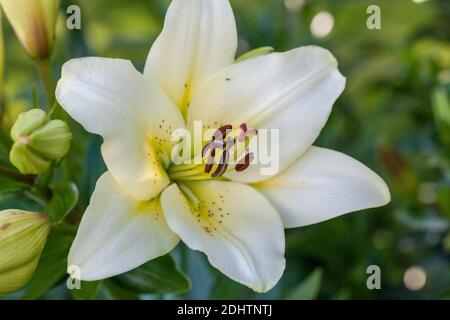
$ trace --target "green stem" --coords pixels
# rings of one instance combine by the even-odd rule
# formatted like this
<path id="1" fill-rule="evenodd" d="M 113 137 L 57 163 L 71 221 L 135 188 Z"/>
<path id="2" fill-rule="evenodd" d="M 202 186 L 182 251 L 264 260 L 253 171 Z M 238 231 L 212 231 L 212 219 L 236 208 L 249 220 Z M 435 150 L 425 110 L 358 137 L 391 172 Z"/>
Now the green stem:
<path id="1" fill-rule="evenodd" d="M 46 60 L 36 60 L 36 64 L 41 81 L 46 93 L 49 104 L 49 108 L 52 106 L 55 99 L 54 94 L 55 90 L 55 86 L 52 74 L 51 67 L 51 66 L 48 59 L 44 59 Z"/>
<path id="2" fill-rule="evenodd" d="M 0 166 L 0 175 L 2 175 L 14 180 L 25 183 L 31 185 L 35 184 L 34 183 L 34 177 L 21 175 L 12 171 L 8 169 L 2 168 Z"/>
<path id="3" fill-rule="evenodd" d="M 33 104 L 33 108 L 39 108 L 39 99 L 37 89 L 35 84 L 33 84 L 32 87 L 32 92 Z"/>
<path id="4" fill-rule="evenodd" d="M 36 181 L 36 186 L 38 190 L 42 193 L 46 195 L 46 194 L 48 190 L 48 186 L 52 179 L 54 174 L 55 167 L 56 165 L 54 161 L 52 161 L 48 170 L 40 175 Z"/>

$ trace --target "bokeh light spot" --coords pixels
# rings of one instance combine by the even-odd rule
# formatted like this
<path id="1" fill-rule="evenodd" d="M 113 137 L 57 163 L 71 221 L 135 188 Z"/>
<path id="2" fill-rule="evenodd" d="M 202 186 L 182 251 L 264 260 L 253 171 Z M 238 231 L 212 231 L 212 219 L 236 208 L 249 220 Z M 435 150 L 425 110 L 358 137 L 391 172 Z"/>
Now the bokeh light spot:
<path id="1" fill-rule="evenodd" d="M 313 36 L 317 38 L 321 38 L 325 37 L 332 31 L 334 24 L 334 19 L 330 12 L 324 11 L 322 11 L 317 14 L 314 17 L 311 22 L 310 29 Z"/>
<path id="2" fill-rule="evenodd" d="M 284 0 L 284 4 L 287 10 L 293 13 L 297 13 L 301 8 L 304 4 L 304 0 Z"/>
<path id="3" fill-rule="evenodd" d="M 427 278 L 425 270 L 422 268 L 417 266 L 413 266 L 409 268 L 408 268 L 405 273 L 403 279 L 404 284 L 406 288 L 412 291 L 417 291 L 421 289 L 425 286 L 426 282 L 426 278 Z"/>

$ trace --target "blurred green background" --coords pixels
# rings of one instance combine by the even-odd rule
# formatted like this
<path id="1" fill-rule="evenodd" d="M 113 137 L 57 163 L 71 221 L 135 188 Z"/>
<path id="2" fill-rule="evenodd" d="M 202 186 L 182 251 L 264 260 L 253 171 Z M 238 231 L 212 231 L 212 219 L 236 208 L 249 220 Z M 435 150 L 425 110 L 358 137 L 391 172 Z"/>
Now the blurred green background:
<path id="1" fill-rule="evenodd" d="M 337 58 L 341 72 L 347 77 L 347 88 L 335 105 L 331 117 L 315 145 L 342 151 L 360 160 L 381 175 L 390 187 L 393 201 L 384 207 L 350 214 L 316 225 L 286 231 L 287 268 L 279 284 L 267 294 L 260 295 L 228 279 L 210 267 L 204 255 L 187 249 L 181 244 L 172 255 L 178 265 L 190 279 L 192 287 L 158 291 L 153 288 L 134 288 L 127 283 L 127 276 L 88 285 L 79 293 L 71 294 L 66 287 L 65 259 L 74 229 L 69 224 L 51 235 L 37 272 L 28 286 L 8 298 L 37 298 L 58 299 L 83 298 L 122 299 L 134 298 L 253 299 L 319 298 L 328 299 L 450 299 L 450 65 L 450 0 L 413 0 L 231 0 L 237 21 L 239 37 L 239 54 L 254 48 L 270 45 L 280 52 L 303 45 L 314 44 L 330 49 Z M 51 60 L 55 79 L 59 78 L 61 65 L 68 59 L 83 56 L 100 56 L 130 59 L 142 71 L 149 47 L 161 30 L 169 0 L 76 0 L 62 1 L 55 50 Z M 18 113 L 32 106 L 32 85 L 36 84 L 42 93 L 41 104 L 46 103 L 33 62 L 28 59 L 7 21 L 3 19 L 5 46 L 5 80 L 3 88 L 3 112 L 1 123 L 3 133 L 8 132 Z M 96 179 L 104 169 L 99 153 L 100 141 L 71 122 L 75 137 L 66 170 L 58 170 L 56 179 L 72 179 L 80 190 L 79 210 L 69 217 L 69 222 L 76 223 L 92 192 Z M 38 210 L 40 205 L 25 191 L 1 192 L 6 183 L 0 179 L 0 210 L 11 207 Z M 65 27 L 66 9 L 72 3 L 81 7 L 82 29 L 70 31 Z M 366 26 L 367 6 L 377 4 L 381 10 L 381 30 L 369 30 Z M 371 265 L 379 265 L 381 272 L 381 290 L 368 290 L 366 268 Z M 164 261 L 151 267 L 153 272 L 165 274 L 160 268 L 171 261 Z M 0 163 L 7 162 L 8 153 L 0 149 Z M 184 276 L 177 271 L 173 278 L 181 277 L 183 282 Z M 324 36 L 327 23 L 332 30 Z"/>

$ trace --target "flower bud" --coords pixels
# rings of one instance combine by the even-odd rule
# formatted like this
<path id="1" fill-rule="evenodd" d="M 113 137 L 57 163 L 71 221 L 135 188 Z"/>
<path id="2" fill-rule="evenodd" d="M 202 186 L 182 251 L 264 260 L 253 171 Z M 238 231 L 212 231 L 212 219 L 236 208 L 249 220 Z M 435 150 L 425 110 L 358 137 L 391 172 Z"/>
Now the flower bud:
<path id="1" fill-rule="evenodd" d="M 28 282 L 36 268 L 50 229 L 50 223 L 47 217 L 42 214 L 11 209 L 9 210 L 0 211 L 0 295 L 17 290 Z"/>
<path id="2" fill-rule="evenodd" d="M 70 144 L 72 139 L 72 135 L 67 124 L 63 121 L 59 120 L 49 120 L 45 112 L 39 109 L 33 109 L 20 115 L 11 130 L 11 137 L 14 142 L 10 155 L 10 160 L 19 170 L 22 174 L 39 174 L 47 170 L 50 165 L 50 161 L 59 159 L 66 155 L 70 148 Z"/>
<path id="3" fill-rule="evenodd" d="M 41 155 L 50 160 L 56 160 L 61 158 L 66 155 L 70 148 L 70 144 L 72 137 L 72 135 L 67 124 L 61 120 L 52 120 L 42 127 L 36 130 L 30 135 L 30 142 L 29 144 L 30 148 L 41 154 Z"/>
<path id="4" fill-rule="evenodd" d="M 4 53 L 5 55 L 4 46 L 4 41 L 2 23 L 2 14 L 0 11 L 0 119 L 2 118 L 3 112 L 3 94 L 4 74 Z"/>
<path id="5" fill-rule="evenodd" d="M 26 136 L 30 135 L 31 132 L 45 124 L 47 120 L 47 115 L 43 110 L 39 109 L 33 109 L 26 112 L 21 113 L 18 117 L 15 123 L 11 129 L 11 137 L 13 141 L 17 141 Z"/>
<path id="6" fill-rule="evenodd" d="M 51 55 L 54 39 L 59 0 L 0 0 L 0 2 L 6 15 L 16 34 L 29 56 L 35 59 L 46 59 Z"/>

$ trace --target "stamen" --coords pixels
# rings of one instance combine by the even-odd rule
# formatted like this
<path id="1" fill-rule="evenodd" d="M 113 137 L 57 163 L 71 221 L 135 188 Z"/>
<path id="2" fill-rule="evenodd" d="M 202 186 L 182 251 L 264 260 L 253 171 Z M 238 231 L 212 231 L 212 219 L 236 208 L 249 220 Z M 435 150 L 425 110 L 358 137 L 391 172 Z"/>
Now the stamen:
<path id="1" fill-rule="evenodd" d="M 182 193 L 186 196 L 197 211 L 200 205 L 200 201 L 198 198 L 186 184 L 179 182 L 177 184 Z"/>
<path id="2" fill-rule="evenodd" d="M 225 146 L 225 142 L 223 141 L 209 141 L 204 147 L 202 151 L 202 157 L 205 157 L 207 153 L 207 151 L 211 149 L 211 155 L 215 156 L 215 149 L 219 148 L 223 148 Z"/>
<path id="3" fill-rule="evenodd" d="M 224 148 L 219 165 L 216 170 L 212 175 L 212 177 L 218 177 L 224 175 L 228 167 L 229 158 L 230 150 L 234 145 L 235 143 L 235 139 L 230 137 L 229 136 L 226 143 L 224 143 Z"/>
<path id="4" fill-rule="evenodd" d="M 233 128 L 231 125 L 225 125 L 216 130 L 216 131 L 213 137 L 211 138 L 214 140 L 224 140 L 226 136 L 230 133 Z"/>
<path id="5" fill-rule="evenodd" d="M 168 155 L 164 152 L 160 152 L 158 155 L 160 160 L 163 165 L 164 169 L 168 169 L 170 165 L 170 159 Z"/>
<path id="6" fill-rule="evenodd" d="M 211 176 L 214 177 L 219 177 L 224 175 L 229 166 L 228 162 L 230 157 L 231 149 L 236 143 L 236 139 L 241 143 L 246 144 L 246 138 L 250 136 L 256 136 L 258 133 L 257 129 L 248 129 L 247 123 L 243 123 L 240 125 L 241 133 L 236 137 L 228 136 L 233 129 L 232 125 L 226 125 L 222 126 L 216 130 L 210 142 L 207 142 L 202 151 L 202 157 L 206 157 L 209 151 L 209 156 L 204 169 L 204 173 L 209 174 L 212 170 L 214 166 L 214 159 L 216 155 L 216 149 L 222 149 L 221 159 L 216 169 Z M 248 168 L 254 157 L 253 153 L 249 153 L 247 149 L 246 155 L 238 163 L 235 168 L 238 173 Z"/>
<path id="7" fill-rule="evenodd" d="M 213 167 L 213 164 L 207 164 L 205 167 L 204 172 L 209 174 Z"/>
<path id="8" fill-rule="evenodd" d="M 237 172 L 241 172 L 247 169 L 254 158 L 254 156 L 253 152 L 252 152 L 245 154 L 244 158 L 239 161 L 235 168 L 235 169 Z"/>
<path id="9" fill-rule="evenodd" d="M 206 156 L 208 150 L 211 150 L 206 164 L 204 172 L 209 174 L 212 169 L 214 164 L 214 160 L 216 153 L 216 149 L 218 148 L 222 148 L 226 145 L 224 141 L 209 141 L 205 146 L 202 151 L 202 157 Z"/>
<path id="10" fill-rule="evenodd" d="M 212 177 L 217 177 L 221 176 L 225 173 L 228 166 L 228 158 L 229 158 L 227 150 L 226 152 L 225 150 L 222 154 L 219 166 L 217 168 L 213 174 L 212 173 Z"/>
<path id="11" fill-rule="evenodd" d="M 240 135 L 239 136 L 238 141 L 242 143 L 245 142 L 246 137 L 253 135 L 256 136 L 258 133 L 257 129 L 248 129 L 247 125 L 248 124 L 244 123 L 240 125 L 241 130 L 242 130 Z"/>

